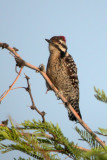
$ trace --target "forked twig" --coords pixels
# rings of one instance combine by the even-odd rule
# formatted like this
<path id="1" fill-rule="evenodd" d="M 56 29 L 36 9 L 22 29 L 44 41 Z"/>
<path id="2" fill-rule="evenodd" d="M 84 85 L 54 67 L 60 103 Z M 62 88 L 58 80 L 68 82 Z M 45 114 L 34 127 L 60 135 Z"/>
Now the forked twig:
<path id="1" fill-rule="evenodd" d="M 42 116 L 42 122 L 45 122 L 45 114 L 47 114 L 43 111 L 44 112 L 40 112 L 38 108 L 36 106 L 34 102 L 33 95 L 32 97 L 31 89 L 29 81 L 30 78 L 26 75 L 25 76 L 25 77 L 27 81 L 27 85 L 28 85 L 26 89 L 25 87 L 26 90 L 29 94 L 31 99 L 32 105 L 30 108 L 33 110 L 35 110 L 39 113 L 38 114 Z"/>
<path id="2" fill-rule="evenodd" d="M 22 71 L 23 67 L 21 67 L 19 72 L 16 78 L 12 84 L 7 91 L 6 91 L 1 95 L 0 100 L 0 104 L 1 102 L 7 95 L 12 88 L 14 84 L 15 84 L 19 77 Z"/>

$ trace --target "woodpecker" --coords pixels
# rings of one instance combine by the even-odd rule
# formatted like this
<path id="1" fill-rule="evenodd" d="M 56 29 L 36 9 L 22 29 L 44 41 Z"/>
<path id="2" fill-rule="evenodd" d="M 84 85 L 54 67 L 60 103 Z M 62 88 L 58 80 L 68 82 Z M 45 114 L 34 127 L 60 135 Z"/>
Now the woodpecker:
<path id="1" fill-rule="evenodd" d="M 52 82 L 59 91 L 67 100 L 72 106 L 78 114 L 80 116 L 81 120 L 82 118 L 79 108 L 79 82 L 77 72 L 77 68 L 75 63 L 72 57 L 67 51 L 66 40 L 64 36 L 55 36 L 50 39 L 51 40 L 45 39 L 49 44 L 49 49 L 50 55 L 48 61 L 46 72 L 48 76 Z M 68 111 L 68 115 L 69 119 L 73 121 L 77 121 L 76 117 L 73 114 L 69 109 L 67 106 L 66 107 Z M 47 83 L 47 86 L 48 90 L 52 90 L 51 89 Z"/>

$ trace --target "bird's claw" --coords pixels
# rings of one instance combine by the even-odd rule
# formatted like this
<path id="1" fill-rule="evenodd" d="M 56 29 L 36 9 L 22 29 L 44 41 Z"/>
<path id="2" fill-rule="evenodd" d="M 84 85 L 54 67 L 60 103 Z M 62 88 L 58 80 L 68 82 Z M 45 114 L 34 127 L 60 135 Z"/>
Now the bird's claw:
<path id="1" fill-rule="evenodd" d="M 46 72 L 44 64 L 40 64 L 39 67 L 40 71 Z"/>
<path id="2" fill-rule="evenodd" d="M 62 91 L 59 91 L 56 93 L 55 94 L 57 98 L 57 100 L 60 100 L 60 95 L 63 95 Z"/>

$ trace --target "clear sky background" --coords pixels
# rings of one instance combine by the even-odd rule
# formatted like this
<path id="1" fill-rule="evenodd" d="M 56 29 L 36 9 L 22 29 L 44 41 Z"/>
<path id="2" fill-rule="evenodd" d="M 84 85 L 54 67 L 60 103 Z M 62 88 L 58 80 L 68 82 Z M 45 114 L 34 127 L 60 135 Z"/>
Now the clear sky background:
<path id="1" fill-rule="evenodd" d="M 52 36 L 63 35 L 65 36 L 67 41 L 68 51 L 73 57 L 77 65 L 78 69 L 79 82 L 80 92 L 80 108 L 83 119 L 90 127 L 94 131 L 98 130 L 98 127 L 107 128 L 107 105 L 101 102 L 96 100 L 94 96 L 94 85 L 98 88 L 103 89 L 107 94 L 107 1 L 105 0 L 61 0 L 53 0 L 55 1 L 47 0 L 43 1 L 31 0 L 25 0 L 19 1 L 13 0 L 9 1 L 8 0 L 4 1 L 0 1 L 0 41 L 8 43 L 11 47 L 15 47 L 19 49 L 19 53 L 23 59 L 36 66 L 38 66 L 43 63 L 46 66 L 49 56 L 48 45 L 44 38 L 51 38 Z M 24 72 L 30 77 L 30 82 L 35 103 L 40 110 L 46 112 L 46 120 L 51 121 L 55 124 L 58 123 L 65 136 L 69 138 L 69 140 L 74 142 L 83 147 L 89 148 L 89 146 L 82 142 L 78 140 L 80 138 L 74 129 L 77 124 L 74 122 L 69 121 L 67 111 L 64 106 L 60 103 L 55 96 L 54 92 L 48 92 L 48 94 L 45 94 L 46 90 L 45 82 L 41 75 L 30 69 L 24 68 L 23 72 L 14 87 L 22 86 L 26 86 L 26 81 L 24 78 Z M 26 120 L 33 120 L 31 119 L 41 120 L 41 118 L 36 112 L 31 110 L 29 107 L 31 105 L 31 101 L 27 92 L 23 89 L 17 89 L 9 93 L 0 106 L 0 121 L 7 119 L 9 114 L 15 122 L 20 123 Z M 15 63 L 14 59 L 7 50 L 0 50 L 0 95 L 10 86 L 17 75 L 15 72 Z M 20 154 L 23 158 L 29 157 L 17 151 L 14 151 L 4 155 L 0 154 L 0 160 L 11 160 L 15 157 L 19 158 Z M 79 124 L 77 126 L 81 128 Z"/>

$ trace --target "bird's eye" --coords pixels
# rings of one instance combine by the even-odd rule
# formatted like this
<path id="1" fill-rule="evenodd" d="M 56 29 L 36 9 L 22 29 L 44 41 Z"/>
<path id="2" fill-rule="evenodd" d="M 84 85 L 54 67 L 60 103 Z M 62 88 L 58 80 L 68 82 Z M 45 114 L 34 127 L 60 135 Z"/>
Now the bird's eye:
<path id="1" fill-rule="evenodd" d="M 63 41 L 59 40 L 59 44 L 62 44 L 62 42 Z"/>
<path id="2" fill-rule="evenodd" d="M 59 41 L 58 43 L 61 44 L 63 43 Z"/>

